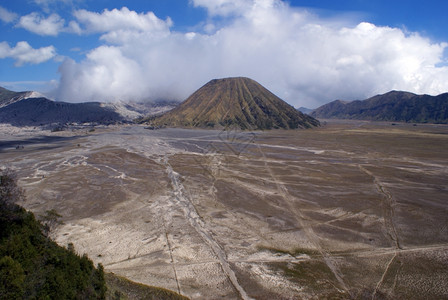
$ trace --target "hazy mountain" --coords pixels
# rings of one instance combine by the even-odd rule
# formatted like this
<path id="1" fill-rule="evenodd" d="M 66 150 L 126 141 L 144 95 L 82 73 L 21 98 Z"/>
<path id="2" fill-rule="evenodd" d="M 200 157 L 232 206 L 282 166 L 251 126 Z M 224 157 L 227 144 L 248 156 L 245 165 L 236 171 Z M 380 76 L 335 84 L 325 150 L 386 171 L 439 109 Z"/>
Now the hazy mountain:
<path id="1" fill-rule="evenodd" d="M 307 128 L 320 125 L 317 120 L 300 112 L 279 98 L 255 81 L 248 78 L 239 77 L 235 78 L 214 79 L 203 86 L 177 107 L 161 116 L 149 118 L 142 120 L 157 126 L 222 128 L 228 126 L 236 126 L 242 129 L 269 129 L 282 128 L 286 129 Z"/>
<path id="2" fill-rule="evenodd" d="M 127 103 L 123 102 L 105 103 L 96 102 L 74 103 L 69 103 L 49 100 L 36 92 L 14 92 L 0 87 L 0 123 L 8 123 L 17 126 L 37 126 L 58 123 L 62 124 L 69 123 L 95 123 L 108 124 L 126 121 L 130 121 L 143 116 L 152 115 L 172 109 L 178 103 L 171 101 L 162 101 L 142 103 L 131 102 Z"/>
<path id="3" fill-rule="evenodd" d="M 305 114 L 310 114 L 313 110 L 314 109 L 310 109 L 305 107 L 299 107 L 297 110 Z"/>
<path id="4" fill-rule="evenodd" d="M 327 119 L 331 118 L 342 119 L 356 119 L 382 121 L 396 121 L 422 123 L 448 123 L 448 92 L 437 96 L 419 95 L 407 92 L 396 91 L 392 91 L 382 95 L 378 95 L 365 100 L 347 101 L 336 100 L 320 107 L 313 111 L 310 115 L 316 118 Z"/>

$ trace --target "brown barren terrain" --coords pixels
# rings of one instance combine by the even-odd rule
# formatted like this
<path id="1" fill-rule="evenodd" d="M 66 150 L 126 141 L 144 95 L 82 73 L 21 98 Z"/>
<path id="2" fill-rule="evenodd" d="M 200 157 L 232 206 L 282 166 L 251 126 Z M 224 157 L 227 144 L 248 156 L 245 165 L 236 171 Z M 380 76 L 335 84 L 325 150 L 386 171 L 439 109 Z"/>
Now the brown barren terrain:
<path id="1" fill-rule="evenodd" d="M 106 270 L 138 282 L 173 290 L 194 299 L 440 299 L 448 297 L 448 127 L 443 125 L 423 125 L 379 123 L 359 121 L 332 121 L 320 128 L 307 130 L 255 132 L 171 129 L 147 130 L 139 126 L 127 126 L 98 129 L 90 133 L 83 131 L 48 133 L 2 128 L 0 147 L 1 166 L 17 170 L 28 199 L 22 205 L 38 214 L 54 208 L 63 216 L 64 223 L 51 234 L 61 246 L 72 242 L 79 253 L 86 253 L 97 263 L 102 263 Z"/>

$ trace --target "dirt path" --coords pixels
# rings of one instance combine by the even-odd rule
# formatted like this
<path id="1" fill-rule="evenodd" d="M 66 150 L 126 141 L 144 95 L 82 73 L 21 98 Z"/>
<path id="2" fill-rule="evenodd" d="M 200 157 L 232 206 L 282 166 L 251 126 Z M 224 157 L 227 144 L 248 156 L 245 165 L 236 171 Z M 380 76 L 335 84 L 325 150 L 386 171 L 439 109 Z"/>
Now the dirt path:
<path id="1" fill-rule="evenodd" d="M 171 243 L 168 236 L 167 228 L 165 220 L 164 219 L 163 224 L 166 242 L 167 244 L 170 257 L 171 266 L 172 266 L 175 279 L 177 287 L 177 291 L 180 295 L 181 293 L 178 277 L 177 274 L 176 266 L 175 262 L 173 258 L 173 251 Z"/>
<path id="2" fill-rule="evenodd" d="M 288 206 L 289 210 L 293 212 L 300 226 L 304 231 L 308 239 L 315 247 L 317 251 L 321 254 L 323 258 L 325 263 L 334 275 L 343 289 L 350 294 L 350 292 L 343 279 L 337 267 L 333 262 L 331 255 L 320 245 L 319 238 L 311 226 L 308 225 L 305 221 L 305 219 L 301 211 L 293 204 L 294 200 L 283 183 L 277 178 L 267 162 L 266 161 L 266 157 L 264 153 L 259 145 L 257 145 L 261 155 L 265 161 L 265 166 L 270 176 L 275 183 L 280 194 L 283 198 Z"/>
<path id="3" fill-rule="evenodd" d="M 395 252 L 391 259 L 386 266 L 385 270 L 382 275 L 380 279 L 375 287 L 375 288 L 372 294 L 372 298 L 370 299 L 374 300 L 378 291 L 383 283 L 386 276 L 392 264 L 396 258 L 397 256 L 397 252 Z"/>
<path id="4" fill-rule="evenodd" d="M 383 213 L 384 225 L 387 233 L 395 247 L 394 254 L 393 256 L 386 266 L 385 269 L 372 294 L 372 300 L 376 298 L 377 293 L 381 287 L 387 274 L 390 272 L 391 267 L 395 260 L 399 252 L 402 248 L 400 244 L 399 238 L 394 221 L 394 209 L 395 203 L 394 199 L 378 178 L 378 177 L 361 165 L 358 166 L 360 170 L 368 175 L 373 178 L 373 181 L 378 191 L 381 195 L 383 199 L 381 202 L 382 211 Z M 398 268 L 397 271 L 394 275 L 394 281 L 396 281 L 398 276 Z"/>
<path id="5" fill-rule="evenodd" d="M 177 205 L 182 208 L 184 215 L 187 220 L 209 246 L 213 252 L 217 256 L 222 269 L 232 284 L 235 289 L 240 295 L 243 300 L 247 300 L 252 299 L 247 294 L 243 287 L 239 283 L 234 272 L 231 267 L 225 252 L 218 243 L 212 236 L 211 232 L 207 229 L 205 224 L 199 215 L 191 200 L 187 197 L 182 184 L 179 179 L 179 174 L 174 171 L 168 161 L 166 156 L 162 161 L 166 168 L 166 171 L 171 181 L 175 197 L 173 197 Z"/>
<path id="6" fill-rule="evenodd" d="M 368 175 L 373 178 L 373 181 L 378 191 L 381 195 L 383 199 L 381 202 L 382 211 L 383 211 L 384 224 L 388 235 L 391 239 L 394 244 L 396 249 L 401 249 L 399 238 L 394 221 L 394 212 L 395 200 L 378 178 L 378 177 L 374 175 L 371 171 L 367 170 L 364 166 L 358 165 L 359 169 Z"/>

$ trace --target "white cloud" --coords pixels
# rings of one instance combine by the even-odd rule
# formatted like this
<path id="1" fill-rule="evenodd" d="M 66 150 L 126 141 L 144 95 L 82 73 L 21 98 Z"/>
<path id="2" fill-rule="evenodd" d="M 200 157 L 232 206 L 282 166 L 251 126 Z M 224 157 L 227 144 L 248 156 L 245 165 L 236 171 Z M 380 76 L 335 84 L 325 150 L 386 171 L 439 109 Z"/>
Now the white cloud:
<path id="1" fill-rule="evenodd" d="M 17 25 L 15 26 L 23 28 L 31 32 L 44 36 L 48 35 L 49 36 L 57 36 L 60 32 L 64 30 L 65 20 L 60 17 L 60 16 L 56 14 L 52 14 L 46 18 L 45 18 L 40 14 L 36 12 L 33 12 L 29 14 L 21 17 Z"/>
<path id="2" fill-rule="evenodd" d="M 91 33 L 106 33 L 102 38 L 103 40 L 119 42 L 117 38 L 128 34 L 141 33 L 165 34 L 169 33 L 169 27 L 172 26 L 172 22 L 169 18 L 165 21 L 158 18 L 153 12 L 139 13 L 132 11 L 125 7 L 121 8 L 122 9 L 105 10 L 101 13 L 92 12 L 85 10 L 78 10 L 73 13 L 79 23 L 83 25 L 85 31 Z"/>
<path id="3" fill-rule="evenodd" d="M 138 64 L 135 61 L 125 57 L 117 47 L 102 46 L 90 52 L 87 56 L 87 60 L 80 64 L 76 64 L 73 60 L 67 59 L 60 67 L 60 72 L 65 75 L 61 79 L 61 84 L 64 88 L 60 96 L 64 99 L 69 99 L 73 101 L 98 100 L 104 100 L 105 96 L 115 99 L 119 99 L 123 97 L 130 99 L 141 97 L 141 90 L 144 89 L 143 75 Z M 75 77 L 77 82 L 69 82 Z"/>
<path id="4" fill-rule="evenodd" d="M 14 21 L 18 18 L 18 15 L 15 13 L 9 11 L 1 6 L 0 7 L 0 20 L 6 23 L 10 23 Z"/>
<path id="5" fill-rule="evenodd" d="M 80 26 L 77 22 L 73 21 L 70 21 L 69 24 L 68 28 L 65 29 L 65 31 L 78 34 L 78 35 L 82 34 L 82 30 Z"/>
<path id="6" fill-rule="evenodd" d="M 36 49 L 32 48 L 27 42 L 23 41 L 17 43 L 15 47 L 11 48 L 7 42 L 0 42 L 0 58 L 14 58 L 16 66 L 21 66 L 25 64 L 37 64 L 42 63 L 56 57 L 56 49 L 52 46 L 44 47 Z"/>
<path id="7" fill-rule="evenodd" d="M 55 13 L 52 14 L 47 17 L 45 17 L 41 14 L 37 12 L 33 12 L 29 14 L 21 17 L 15 27 L 23 28 L 29 31 L 42 36 L 58 36 L 62 32 L 81 34 L 82 30 L 79 24 L 75 21 L 70 21 L 66 27 L 65 24 L 65 20 Z"/>
<path id="8" fill-rule="evenodd" d="M 360 99 L 395 89 L 421 93 L 437 94 L 448 91 L 448 67 L 435 67 L 443 61 L 443 52 L 447 47 L 447 43 L 435 43 L 417 34 L 408 34 L 397 28 L 382 27 L 367 23 L 343 25 L 336 19 L 323 19 L 304 10 L 292 8 L 280 0 L 217 0 L 211 1 L 193 0 L 193 5 L 205 7 L 211 16 L 206 26 L 215 30 L 183 33 L 170 31 L 171 21 L 158 19 L 153 13 L 138 14 L 125 8 L 118 10 L 105 10 L 100 14 L 83 10 L 75 12 L 75 17 L 85 31 L 100 33 L 105 45 L 91 51 L 84 61 L 77 63 L 68 59 L 60 68 L 61 82 L 58 92 L 60 100 L 94 100 L 174 98 L 182 100 L 213 77 L 246 76 L 255 79 L 285 100 L 296 106 L 316 107 L 333 99 Z"/>

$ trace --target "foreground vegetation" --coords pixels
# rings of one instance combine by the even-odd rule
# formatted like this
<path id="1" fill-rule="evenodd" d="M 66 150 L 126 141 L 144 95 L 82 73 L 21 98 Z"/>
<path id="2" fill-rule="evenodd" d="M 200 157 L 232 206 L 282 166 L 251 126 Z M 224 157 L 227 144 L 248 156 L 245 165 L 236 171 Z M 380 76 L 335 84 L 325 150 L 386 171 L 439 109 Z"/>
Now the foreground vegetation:
<path id="1" fill-rule="evenodd" d="M 96 269 L 92 262 L 86 255 L 80 256 L 73 251 L 73 246 L 68 249 L 59 246 L 48 237 L 46 233 L 48 228 L 36 220 L 35 216 L 14 203 L 23 199 L 23 194 L 16 184 L 16 178 L 12 172 L 0 170 L 0 299 L 105 299 L 106 289 L 103 267 L 99 264 Z"/>

